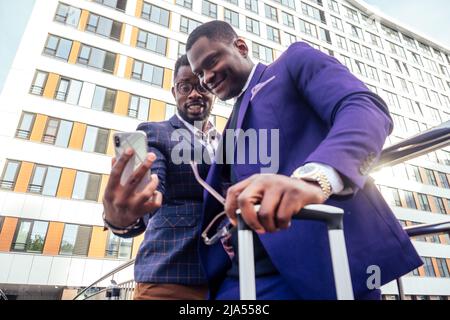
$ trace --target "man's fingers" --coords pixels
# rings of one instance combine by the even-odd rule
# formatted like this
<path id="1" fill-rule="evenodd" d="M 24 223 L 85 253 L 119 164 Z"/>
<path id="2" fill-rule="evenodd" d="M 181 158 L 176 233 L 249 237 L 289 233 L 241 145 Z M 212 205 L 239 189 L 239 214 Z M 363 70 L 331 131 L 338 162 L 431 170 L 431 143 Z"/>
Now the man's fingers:
<path id="1" fill-rule="evenodd" d="M 291 224 L 292 216 L 301 210 L 303 204 L 299 202 L 299 199 L 293 199 L 288 193 L 284 193 L 280 199 L 280 203 L 278 209 L 276 213 L 276 224 L 279 229 L 284 229 L 288 228 Z"/>
<path id="2" fill-rule="evenodd" d="M 260 209 L 257 215 L 259 221 L 266 231 L 271 232 L 275 232 L 278 228 L 276 220 L 276 215 L 277 209 L 279 205 L 282 194 L 281 190 L 275 187 L 274 187 L 264 192 L 264 195 L 261 202 Z"/>
<path id="3" fill-rule="evenodd" d="M 111 160 L 111 167 L 115 167 L 114 166 L 117 161 L 117 160 L 114 156 Z"/>
<path id="4" fill-rule="evenodd" d="M 142 191 L 136 194 L 136 199 L 132 202 L 134 202 L 133 205 L 138 206 L 139 206 L 146 202 L 153 197 L 155 193 L 159 183 L 158 175 L 154 174 L 151 177 L 151 181 L 147 185 Z"/>
<path id="5" fill-rule="evenodd" d="M 114 164 L 112 168 L 107 186 L 107 188 L 121 184 L 120 183 L 120 179 L 123 171 L 130 158 L 131 158 L 134 152 L 132 148 L 128 148 L 118 159 L 114 161 Z"/>
<path id="6" fill-rule="evenodd" d="M 159 191 L 155 191 L 152 197 L 145 202 L 144 202 L 142 206 L 146 213 L 147 212 L 151 212 L 161 207 L 162 203 L 162 199 L 163 199 L 162 195 Z"/>
<path id="7" fill-rule="evenodd" d="M 239 207 L 237 201 L 237 199 L 241 192 L 250 184 L 252 180 L 251 181 L 252 177 L 242 181 L 236 184 L 228 189 L 227 192 L 225 207 L 225 211 L 227 215 L 232 221 L 236 222 L 236 211 Z"/>
<path id="8" fill-rule="evenodd" d="M 250 184 L 246 189 L 242 191 L 237 200 L 239 208 L 241 209 L 241 214 L 244 220 L 251 229 L 258 233 L 264 233 L 265 229 L 259 221 L 257 215 L 254 205 L 260 202 L 264 194 L 264 186 L 261 181 L 257 181 Z"/>
<path id="9" fill-rule="evenodd" d="M 153 163 L 156 159 L 156 157 L 153 153 L 149 153 L 151 154 L 148 154 L 145 160 L 131 175 L 127 180 L 125 184 L 124 189 L 125 196 L 128 196 L 132 194 L 135 190 L 137 186 L 150 169 Z"/>

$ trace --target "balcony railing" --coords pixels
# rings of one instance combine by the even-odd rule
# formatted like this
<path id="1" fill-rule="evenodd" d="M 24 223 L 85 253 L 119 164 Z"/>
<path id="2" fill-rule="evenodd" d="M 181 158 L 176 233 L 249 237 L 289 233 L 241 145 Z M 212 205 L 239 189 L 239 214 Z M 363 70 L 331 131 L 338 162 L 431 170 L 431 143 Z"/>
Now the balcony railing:
<path id="1" fill-rule="evenodd" d="M 450 145 L 450 120 L 438 126 L 422 133 L 385 149 L 381 154 L 379 162 L 373 169 L 373 171 L 380 169 L 385 166 L 391 166 L 423 155 L 433 151 Z M 100 278 L 84 289 L 73 299 L 75 300 L 98 299 L 118 299 L 125 300 L 132 299 L 135 283 L 133 278 L 118 284 L 114 281 L 114 277 L 117 277 L 119 273 L 134 266 L 135 259 L 131 259 Z M 436 235 L 446 233 L 450 235 L 450 220 L 449 222 L 434 224 L 424 224 L 403 228 L 411 238 Z M 87 292 L 98 285 L 99 283 L 109 279 L 111 281 L 109 286 L 103 288 L 96 292 L 89 295 Z M 404 300 L 404 295 L 402 281 L 398 278 L 397 283 L 400 299 Z"/>

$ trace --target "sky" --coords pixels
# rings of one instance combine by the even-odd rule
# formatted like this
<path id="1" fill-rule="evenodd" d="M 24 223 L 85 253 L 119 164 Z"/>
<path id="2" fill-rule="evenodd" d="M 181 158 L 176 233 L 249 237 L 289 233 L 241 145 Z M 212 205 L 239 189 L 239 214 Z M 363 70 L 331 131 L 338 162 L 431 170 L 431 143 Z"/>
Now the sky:
<path id="1" fill-rule="evenodd" d="M 364 1 L 372 6 L 377 7 L 380 11 L 405 25 L 413 28 L 414 30 L 435 40 L 450 49 L 450 1 L 446 0 L 362 0 Z"/>

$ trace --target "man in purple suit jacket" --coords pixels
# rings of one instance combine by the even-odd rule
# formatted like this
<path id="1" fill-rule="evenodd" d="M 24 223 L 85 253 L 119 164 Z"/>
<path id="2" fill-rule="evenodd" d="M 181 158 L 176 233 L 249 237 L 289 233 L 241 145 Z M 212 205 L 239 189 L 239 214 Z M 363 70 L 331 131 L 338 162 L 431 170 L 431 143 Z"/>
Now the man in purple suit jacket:
<path id="1" fill-rule="evenodd" d="M 190 34 L 187 43 L 187 55 L 193 71 L 199 78 L 203 85 L 222 100 L 237 98 L 227 129 L 248 131 L 254 129 L 276 132 L 277 141 L 258 138 L 258 149 L 272 150 L 279 162 L 269 167 L 260 159 L 255 163 L 250 162 L 256 150 L 238 143 L 225 143 L 226 164 L 217 161 L 210 170 L 207 181 L 218 191 L 228 182 L 235 184 L 227 190 L 225 209 L 229 218 L 235 222 L 235 210 L 240 208 L 245 221 L 254 231 L 257 295 L 257 299 L 336 299 L 326 227 L 323 223 L 291 220 L 305 205 L 326 203 L 344 209 L 345 236 L 355 297 L 359 299 L 380 299 L 378 287 L 418 267 L 422 263 L 406 234 L 368 175 L 371 167 L 377 160 L 385 140 L 392 130 L 392 122 L 385 103 L 335 59 L 301 42 L 293 44 L 274 62 L 267 66 L 260 64 L 254 65 L 250 59 L 247 45 L 226 22 L 213 21 L 201 25 Z M 209 282 L 210 297 L 218 299 L 238 299 L 238 260 L 229 256 L 220 243 L 210 246 L 200 245 L 200 253 Z M 203 225 L 207 226 L 223 207 L 209 195 L 205 195 Z M 232 244 L 236 251 L 236 234 L 232 234 Z M 262 204 L 258 213 L 253 207 L 256 203 Z M 378 277 L 374 284 L 372 276 Z"/>

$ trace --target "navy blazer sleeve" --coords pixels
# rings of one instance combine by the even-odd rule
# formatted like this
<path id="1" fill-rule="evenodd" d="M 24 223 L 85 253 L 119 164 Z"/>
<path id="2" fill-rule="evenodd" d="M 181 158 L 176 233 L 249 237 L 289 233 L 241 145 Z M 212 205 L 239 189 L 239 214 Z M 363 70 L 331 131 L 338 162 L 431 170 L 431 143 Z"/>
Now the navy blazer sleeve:
<path id="1" fill-rule="evenodd" d="M 326 138 L 308 158 L 306 162 L 317 162 L 329 165 L 338 171 L 352 186 L 356 190 L 363 187 L 368 175 L 360 169 L 366 166 L 368 161 L 375 162 L 378 158 L 386 138 L 392 132 L 392 123 L 387 106 L 382 99 L 373 93 L 343 65 L 335 59 L 304 43 L 296 43 L 289 47 L 288 55 L 293 58 L 287 60 L 286 67 L 302 96 L 315 111 L 318 116 L 326 123 L 330 130 Z M 331 153 L 334 157 L 328 157 Z"/>

